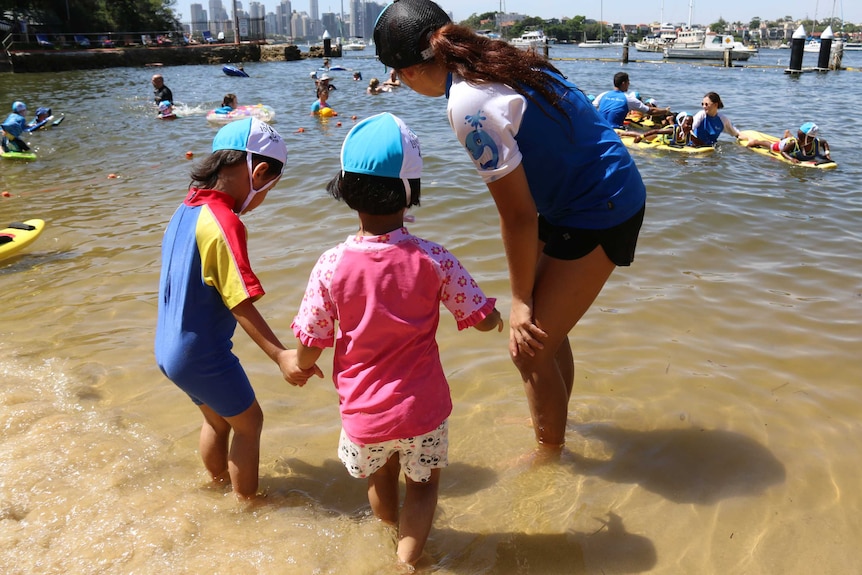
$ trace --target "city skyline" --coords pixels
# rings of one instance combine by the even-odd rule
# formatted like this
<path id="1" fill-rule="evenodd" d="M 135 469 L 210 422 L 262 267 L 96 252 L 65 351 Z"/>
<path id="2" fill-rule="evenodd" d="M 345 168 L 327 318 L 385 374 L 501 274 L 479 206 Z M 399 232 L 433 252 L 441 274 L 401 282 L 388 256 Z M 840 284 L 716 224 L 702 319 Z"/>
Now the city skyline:
<path id="1" fill-rule="evenodd" d="M 755 17 L 770 21 L 790 16 L 795 20 L 806 19 L 815 19 L 819 22 L 832 16 L 857 25 L 862 25 L 862 2 L 856 0 L 845 5 L 844 0 L 835 0 L 831 3 L 807 0 L 762 0 L 756 3 L 742 0 L 726 0 L 720 3 L 705 3 L 701 6 L 688 0 L 653 0 L 652 6 L 641 3 L 634 4 L 620 0 L 603 1 L 586 6 L 580 3 L 575 6 L 563 0 L 508 0 L 461 3 L 452 0 L 442 0 L 438 3 L 446 11 L 452 13 L 455 20 L 460 21 L 472 15 L 501 10 L 549 19 L 583 15 L 589 19 L 602 20 L 613 23 L 634 24 L 646 24 L 662 21 L 677 23 L 688 23 L 690 6 L 692 24 L 708 25 L 722 18 L 729 23 L 739 21 L 747 25 Z M 189 21 L 191 16 L 190 5 L 197 2 L 207 9 L 209 1 L 177 0 L 174 10 L 181 15 L 181 21 Z M 318 0 L 318 13 L 340 13 L 342 1 Z M 292 10 L 311 14 L 311 0 L 296 0 L 291 2 Z M 265 8 L 267 13 L 274 12 L 279 2 L 275 0 L 258 0 Z M 224 0 L 223 4 L 228 14 L 232 13 L 232 0 Z M 349 15 L 349 1 L 344 1 L 344 13 Z M 243 9 L 248 10 L 250 2 L 246 0 L 242 1 Z"/>

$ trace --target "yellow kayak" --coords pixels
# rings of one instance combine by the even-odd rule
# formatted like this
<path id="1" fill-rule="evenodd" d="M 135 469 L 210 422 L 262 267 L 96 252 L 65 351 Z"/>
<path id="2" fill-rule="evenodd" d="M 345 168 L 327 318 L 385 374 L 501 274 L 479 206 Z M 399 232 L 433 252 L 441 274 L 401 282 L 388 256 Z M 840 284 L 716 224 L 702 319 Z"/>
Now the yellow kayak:
<path id="1" fill-rule="evenodd" d="M 0 230 L 0 261 L 4 260 L 18 253 L 38 238 L 44 229 L 45 225 L 44 221 L 40 219 L 32 219 L 24 222 L 15 222 L 10 224 L 7 228 Z"/>
<path id="2" fill-rule="evenodd" d="M 835 169 L 838 165 L 836 162 L 828 160 L 822 159 L 814 161 L 808 161 L 792 162 L 779 153 L 760 147 L 746 148 L 761 155 L 767 156 L 785 163 L 795 166 L 820 169 Z M 740 138 L 736 141 L 741 145 L 746 146 L 748 141 L 754 139 L 767 141 L 771 143 L 780 141 L 780 138 L 767 134 L 751 130 L 740 131 Z"/>

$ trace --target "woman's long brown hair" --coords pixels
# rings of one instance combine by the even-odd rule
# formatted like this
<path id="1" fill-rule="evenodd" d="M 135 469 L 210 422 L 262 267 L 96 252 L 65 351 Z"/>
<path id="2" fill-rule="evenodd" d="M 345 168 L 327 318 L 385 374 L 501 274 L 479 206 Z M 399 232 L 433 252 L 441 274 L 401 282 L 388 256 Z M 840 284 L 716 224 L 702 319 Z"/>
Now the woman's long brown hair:
<path id="1" fill-rule="evenodd" d="M 523 50 L 511 45 L 504 41 L 492 39 L 475 33 L 471 28 L 453 24 L 448 24 L 430 36 L 429 43 L 433 49 L 436 61 L 443 63 L 448 70 L 456 73 L 471 83 L 501 83 L 507 85 L 526 97 L 532 99 L 524 88 L 528 87 L 540 95 L 555 108 L 563 112 L 558 103 L 559 96 L 555 88 L 561 85 L 558 80 L 545 72 L 550 71 L 562 76 L 562 73 L 545 58 L 530 50 Z"/>

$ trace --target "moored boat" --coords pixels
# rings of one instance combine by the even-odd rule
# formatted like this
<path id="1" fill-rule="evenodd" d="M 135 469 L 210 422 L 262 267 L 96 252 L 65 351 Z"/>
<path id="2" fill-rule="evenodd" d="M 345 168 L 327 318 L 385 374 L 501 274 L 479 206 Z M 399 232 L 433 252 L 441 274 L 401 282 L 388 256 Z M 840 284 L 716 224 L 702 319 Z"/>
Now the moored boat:
<path id="1" fill-rule="evenodd" d="M 821 40 L 815 38 L 807 41 L 804 47 L 804 52 L 811 53 L 819 53 L 821 49 Z M 862 49 L 862 43 L 855 43 L 859 48 L 849 48 L 849 43 L 844 43 L 838 38 L 832 39 L 831 50 L 834 50 L 837 45 L 841 44 L 844 50 L 858 50 Z"/>
<path id="2" fill-rule="evenodd" d="M 678 31 L 673 43 L 673 47 L 680 48 L 701 48 L 706 38 L 706 30 L 701 28 L 693 28 L 689 26 Z"/>
<path id="3" fill-rule="evenodd" d="M 342 47 L 343 50 L 354 51 L 363 51 L 367 46 L 366 42 L 361 38 L 355 37 L 357 38 L 350 38 Z"/>
<path id="4" fill-rule="evenodd" d="M 525 31 L 520 37 L 511 39 L 509 43 L 514 46 L 525 49 L 536 49 L 546 44 L 547 40 L 542 30 L 535 30 L 533 31 Z"/>
<path id="5" fill-rule="evenodd" d="M 733 36 L 728 35 L 706 34 L 702 42 L 697 46 L 688 45 L 684 46 L 678 45 L 678 41 L 671 46 L 664 49 L 664 57 L 671 59 L 692 59 L 723 60 L 727 51 L 730 51 L 732 60 L 743 61 L 748 60 L 751 56 L 757 53 L 756 49 L 748 47 L 739 42 L 734 40 Z"/>
<path id="6" fill-rule="evenodd" d="M 673 24 L 663 23 L 659 29 L 659 33 L 650 35 L 645 37 L 641 40 L 634 43 L 635 49 L 642 52 L 662 52 L 664 48 L 673 44 L 677 37 L 677 31 Z"/>

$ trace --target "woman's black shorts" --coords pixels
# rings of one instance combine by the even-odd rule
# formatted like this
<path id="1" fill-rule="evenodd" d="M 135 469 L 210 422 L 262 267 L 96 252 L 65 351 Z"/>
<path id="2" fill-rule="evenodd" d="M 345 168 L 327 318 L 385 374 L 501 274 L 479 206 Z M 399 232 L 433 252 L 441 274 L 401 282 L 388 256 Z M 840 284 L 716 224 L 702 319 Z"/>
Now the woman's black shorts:
<path id="1" fill-rule="evenodd" d="M 554 258 L 564 260 L 574 260 L 585 256 L 601 245 L 610 260 L 617 266 L 628 266 L 634 259 L 637 240 L 645 212 L 645 206 L 639 212 L 625 222 L 611 228 L 599 230 L 563 227 L 550 224 L 543 216 L 539 215 L 539 239 L 545 243 L 543 253 Z"/>

